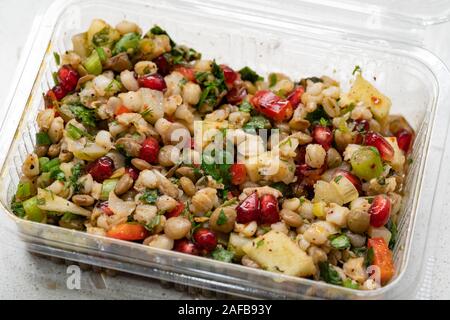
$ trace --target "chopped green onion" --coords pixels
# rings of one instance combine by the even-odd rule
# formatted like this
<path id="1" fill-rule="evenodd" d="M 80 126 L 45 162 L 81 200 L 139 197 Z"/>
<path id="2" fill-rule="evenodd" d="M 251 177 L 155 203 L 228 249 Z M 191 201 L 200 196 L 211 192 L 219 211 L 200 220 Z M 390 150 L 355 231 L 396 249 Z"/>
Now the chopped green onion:
<path id="1" fill-rule="evenodd" d="M 20 184 L 19 182 L 18 188 L 16 194 L 16 198 L 21 199 L 26 199 L 30 197 L 31 195 L 31 183 L 29 182 L 21 182 Z"/>
<path id="2" fill-rule="evenodd" d="M 61 62 L 60 55 L 56 52 L 53 53 L 56 64 L 59 66 Z"/>
<path id="3" fill-rule="evenodd" d="M 38 222 L 42 222 L 45 216 L 45 212 L 42 211 L 38 206 L 38 202 L 37 197 L 33 197 L 33 198 L 27 200 L 23 202 L 23 207 L 25 211 L 27 219 L 33 221 Z"/>
<path id="4" fill-rule="evenodd" d="M 43 166 L 49 162 L 51 160 L 47 157 L 43 157 L 39 158 L 39 167 L 41 168 L 41 172 L 43 167 Z"/>
<path id="5" fill-rule="evenodd" d="M 94 75 L 99 75 L 101 74 L 103 70 L 101 60 L 99 55 L 97 51 L 95 49 L 91 54 L 85 61 L 83 65 L 88 73 Z"/>
<path id="6" fill-rule="evenodd" d="M 60 160 L 57 158 L 55 158 L 51 160 L 42 165 L 41 171 L 44 172 L 48 172 L 52 171 L 53 168 L 54 170 L 54 167 L 59 167 L 60 163 Z"/>
<path id="7" fill-rule="evenodd" d="M 36 133 L 36 141 L 37 145 L 41 146 L 42 145 L 51 145 L 52 143 L 52 142 L 49 136 L 46 132 L 38 132 L 40 133 Z"/>
<path id="8" fill-rule="evenodd" d="M 100 197 L 100 200 L 108 200 L 110 192 L 114 190 L 118 181 L 118 179 L 108 179 L 103 182 L 102 189 Z"/>
<path id="9" fill-rule="evenodd" d="M 101 62 L 105 62 L 107 59 L 106 53 L 105 52 L 103 48 L 101 47 L 96 47 L 95 49 L 101 61 Z"/>

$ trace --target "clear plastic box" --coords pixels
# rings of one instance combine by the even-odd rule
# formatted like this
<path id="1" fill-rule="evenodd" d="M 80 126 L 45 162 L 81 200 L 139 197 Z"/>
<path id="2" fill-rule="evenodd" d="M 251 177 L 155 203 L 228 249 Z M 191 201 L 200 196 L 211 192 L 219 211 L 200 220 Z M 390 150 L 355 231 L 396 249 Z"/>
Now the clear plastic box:
<path id="1" fill-rule="evenodd" d="M 7 115 L 2 125 L 0 196 L 2 213 L 9 216 L 6 228 L 18 234 L 30 251 L 178 283 L 251 298 L 324 298 L 347 299 L 399 298 L 408 292 L 425 290 L 428 279 L 427 262 L 434 253 L 433 242 L 438 236 L 431 232 L 441 217 L 433 198 L 443 152 L 443 145 L 449 122 L 449 98 L 450 74 L 441 61 L 418 45 L 422 28 L 432 21 L 443 21 L 442 14 L 427 13 L 427 19 L 399 13 L 398 9 L 381 6 L 385 2 L 372 0 L 370 5 L 363 7 L 355 1 L 325 1 L 320 5 L 310 1 L 283 2 L 273 1 L 229 1 L 225 4 L 218 1 L 172 0 L 146 2 L 137 0 L 108 1 L 98 0 L 61 0 L 52 5 L 45 15 L 35 22 L 12 92 L 7 102 Z M 402 217 L 399 224 L 399 239 L 395 249 L 396 276 L 387 286 L 373 291 L 358 291 L 311 280 L 281 275 L 170 251 L 166 251 L 19 219 L 10 212 L 10 201 L 15 192 L 24 156 L 33 150 L 36 128 L 35 120 L 38 110 L 43 108 L 42 94 L 53 84 L 52 73 L 56 68 L 53 51 L 62 52 L 71 46 L 71 36 L 86 29 L 93 18 L 101 18 L 113 24 L 125 19 L 135 21 L 145 29 L 156 23 L 164 27 L 180 43 L 185 43 L 199 50 L 204 55 L 235 67 L 249 65 L 262 74 L 275 70 L 288 74 L 294 78 L 326 74 L 335 78 L 348 87 L 354 65 L 360 65 L 365 75 L 384 93 L 393 99 L 393 112 L 405 115 L 418 134 L 414 146 L 413 160 L 407 180 Z M 332 19 L 338 14 L 343 19 Z"/>

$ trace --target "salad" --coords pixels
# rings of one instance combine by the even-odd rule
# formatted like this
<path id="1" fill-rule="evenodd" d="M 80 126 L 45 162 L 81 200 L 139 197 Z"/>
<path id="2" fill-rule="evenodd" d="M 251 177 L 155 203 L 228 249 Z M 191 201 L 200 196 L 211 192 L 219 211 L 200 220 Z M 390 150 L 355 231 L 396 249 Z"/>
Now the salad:
<path id="1" fill-rule="evenodd" d="M 344 93 L 337 81 L 327 76 L 292 79 L 281 73 L 271 73 L 265 78 L 246 65 L 238 71 L 216 61 L 204 59 L 195 49 L 177 43 L 157 24 L 144 34 L 136 23 L 124 21 L 113 27 L 102 20 L 93 20 L 87 32 L 72 37 L 73 50 L 54 55 L 59 68 L 54 74 L 55 86 L 43 95 L 45 107 L 37 116 L 36 150 L 25 158 L 22 168 L 22 176 L 11 204 L 12 211 L 20 218 L 144 245 L 293 276 L 308 278 L 354 289 L 371 290 L 387 284 L 395 273 L 392 251 L 397 237 L 397 223 L 401 209 L 403 181 L 409 164 L 414 132 L 403 117 L 390 115 L 391 100 L 363 77 L 363 71 L 355 66 L 353 83 L 349 91 Z"/>

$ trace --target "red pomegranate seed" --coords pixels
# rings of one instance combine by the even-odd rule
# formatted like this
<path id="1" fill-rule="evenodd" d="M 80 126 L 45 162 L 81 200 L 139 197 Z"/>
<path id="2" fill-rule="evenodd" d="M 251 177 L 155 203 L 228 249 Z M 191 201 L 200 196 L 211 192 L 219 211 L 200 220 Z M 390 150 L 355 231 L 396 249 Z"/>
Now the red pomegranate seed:
<path id="1" fill-rule="evenodd" d="M 326 168 L 325 164 L 323 167 L 316 169 L 310 167 L 306 164 L 296 165 L 296 169 L 295 173 L 296 175 L 299 179 L 298 180 L 302 182 L 302 185 L 309 186 L 313 186 L 317 181 L 321 179 L 321 175 L 325 172 Z"/>
<path id="2" fill-rule="evenodd" d="M 288 96 L 287 98 L 290 102 L 293 108 L 296 109 L 301 102 L 301 98 L 304 92 L 304 88 L 302 86 L 298 86 L 300 87 L 295 88 Z"/>
<path id="3" fill-rule="evenodd" d="M 185 208 L 185 204 L 182 202 L 178 202 L 176 207 L 172 210 L 166 213 L 165 215 L 167 219 L 174 217 L 178 217 L 183 212 Z"/>
<path id="4" fill-rule="evenodd" d="M 92 176 L 94 180 L 101 183 L 112 175 L 115 168 L 114 163 L 112 159 L 106 156 L 105 156 L 98 159 L 91 163 L 87 166 L 86 171 Z"/>
<path id="5" fill-rule="evenodd" d="M 114 214 L 112 210 L 111 210 L 109 206 L 108 201 L 104 201 L 99 204 L 99 207 L 102 212 L 108 216 L 112 216 Z"/>
<path id="6" fill-rule="evenodd" d="M 198 249 L 203 250 L 205 250 L 209 252 L 214 250 L 216 248 L 217 244 L 217 238 L 215 234 L 210 230 L 205 228 L 200 228 L 195 231 L 193 237 L 195 241 L 195 245 Z"/>
<path id="7" fill-rule="evenodd" d="M 393 148 L 386 139 L 376 132 L 370 131 L 366 133 L 365 138 L 365 143 L 366 145 L 375 147 L 379 152 L 382 159 L 385 160 L 390 160 L 394 157 L 394 152 Z"/>
<path id="8" fill-rule="evenodd" d="M 327 150 L 331 147 L 333 140 L 333 135 L 331 131 L 328 127 L 318 125 L 314 127 L 312 134 L 312 136 L 315 142 L 319 144 L 326 150 Z"/>
<path id="9" fill-rule="evenodd" d="M 370 222 L 371 226 L 376 227 L 381 227 L 385 225 L 388 221 L 390 214 L 391 208 L 391 204 L 390 200 L 386 195 L 382 195 L 375 196 L 371 205 L 369 209 L 370 218 Z"/>
<path id="10" fill-rule="evenodd" d="M 231 183 L 235 185 L 239 185 L 245 182 L 246 180 L 246 168 L 244 164 L 238 163 L 236 163 L 232 165 L 230 169 L 231 179 Z"/>
<path id="11" fill-rule="evenodd" d="M 54 87 L 51 90 L 52 93 L 47 93 L 51 95 L 53 94 L 56 99 L 57 100 L 59 101 L 63 99 L 67 94 L 67 92 L 62 86 L 58 85 Z"/>
<path id="12" fill-rule="evenodd" d="M 227 102 L 233 105 L 236 105 L 241 103 L 247 95 L 247 91 L 245 87 L 242 85 L 238 85 L 240 86 L 235 86 L 231 88 L 228 92 L 226 96 Z"/>
<path id="13" fill-rule="evenodd" d="M 413 136 L 411 132 L 405 129 L 400 129 L 395 135 L 397 139 L 397 143 L 400 149 L 404 151 L 406 154 L 409 151 Z"/>
<path id="14" fill-rule="evenodd" d="M 348 179 L 355 187 L 358 191 L 360 194 L 362 191 L 362 184 L 358 177 L 357 177 L 348 171 L 340 169 L 338 169 L 333 176 L 333 180 L 334 179 L 337 177 L 342 176 Z"/>
<path id="15" fill-rule="evenodd" d="M 369 131 L 370 127 L 370 125 L 368 121 L 364 119 L 357 119 L 359 120 L 355 120 L 355 127 L 354 129 L 359 132 L 363 133 Z"/>
<path id="16" fill-rule="evenodd" d="M 258 220 L 260 214 L 259 205 L 259 200 L 256 192 L 254 192 L 246 198 L 243 202 L 238 205 L 236 209 L 237 213 L 237 216 L 236 221 L 239 223 L 248 223 L 252 221 Z"/>
<path id="17" fill-rule="evenodd" d="M 125 169 L 127 174 L 131 177 L 134 181 L 138 179 L 139 173 L 139 172 L 135 167 L 131 166 L 132 167 L 128 167 Z"/>
<path id="18" fill-rule="evenodd" d="M 220 65 L 221 68 L 224 74 L 225 81 L 227 85 L 231 86 L 238 78 L 238 73 L 236 72 L 228 66 L 226 65 Z"/>
<path id="19" fill-rule="evenodd" d="M 193 243 L 186 239 L 182 239 L 180 240 L 176 240 L 174 244 L 174 250 L 180 252 L 187 254 L 195 255 L 199 255 L 199 252 L 197 248 Z"/>
<path id="20" fill-rule="evenodd" d="M 262 224 L 270 224 L 278 222 L 280 218 L 279 215 L 278 201 L 277 200 L 273 195 L 268 194 L 261 196 L 260 203 L 260 213 L 259 222 Z"/>
<path id="21" fill-rule="evenodd" d="M 163 91 L 167 89 L 166 83 L 163 77 L 159 74 L 153 74 L 151 75 L 147 75 L 141 76 L 138 78 L 138 82 L 141 88 L 142 87 L 148 88 L 150 89 L 159 91 Z"/>
<path id="22" fill-rule="evenodd" d="M 151 137 L 150 137 L 145 140 L 144 141 L 140 150 L 139 157 L 141 159 L 146 161 L 150 163 L 156 163 L 157 161 L 160 148 L 159 143 L 155 138 Z"/>
<path id="23" fill-rule="evenodd" d="M 192 68 L 180 66 L 176 66 L 175 71 L 179 72 L 180 73 L 189 81 L 196 82 L 195 74 L 195 70 Z"/>
<path id="24" fill-rule="evenodd" d="M 58 77 L 61 87 L 62 87 L 68 92 L 74 91 L 76 87 L 79 79 L 79 75 L 77 71 L 73 69 L 70 65 L 64 65 L 59 69 L 58 73 Z"/>
<path id="25" fill-rule="evenodd" d="M 154 59 L 153 61 L 156 65 L 158 69 L 158 73 L 164 76 L 168 75 L 170 72 L 170 65 L 164 55 L 160 55 L 160 56 Z"/>

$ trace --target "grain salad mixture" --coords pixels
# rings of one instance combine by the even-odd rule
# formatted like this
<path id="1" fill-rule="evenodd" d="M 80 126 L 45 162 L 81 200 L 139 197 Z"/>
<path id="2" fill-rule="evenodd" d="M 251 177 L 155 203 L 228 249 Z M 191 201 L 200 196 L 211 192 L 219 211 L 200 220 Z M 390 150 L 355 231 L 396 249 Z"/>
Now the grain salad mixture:
<path id="1" fill-rule="evenodd" d="M 73 50 L 54 55 L 59 68 L 54 74 L 55 86 L 44 94 L 45 108 L 38 113 L 35 151 L 27 156 L 22 167 L 22 176 L 11 206 L 14 213 L 20 218 L 155 247 L 300 277 L 304 277 L 354 289 L 372 290 L 388 283 L 395 273 L 392 250 L 396 242 L 398 217 L 402 201 L 402 189 L 414 133 L 403 117 L 390 115 L 391 101 L 366 80 L 361 69 L 355 66 L 352 85 L 348 92 L 343 92 L 338 82 L 326 76 L 293 80 L 281 73 L 270 73 L 265 79 L 247 66 L 237 71 L 214 60 L 206 60 L 194 49 L 178 44 L 159 25 L 144 34 L 136 23 L 124 21 L 113 27 L 102 20 L 94 20 L 87 31 L 72 38 Z"/>

